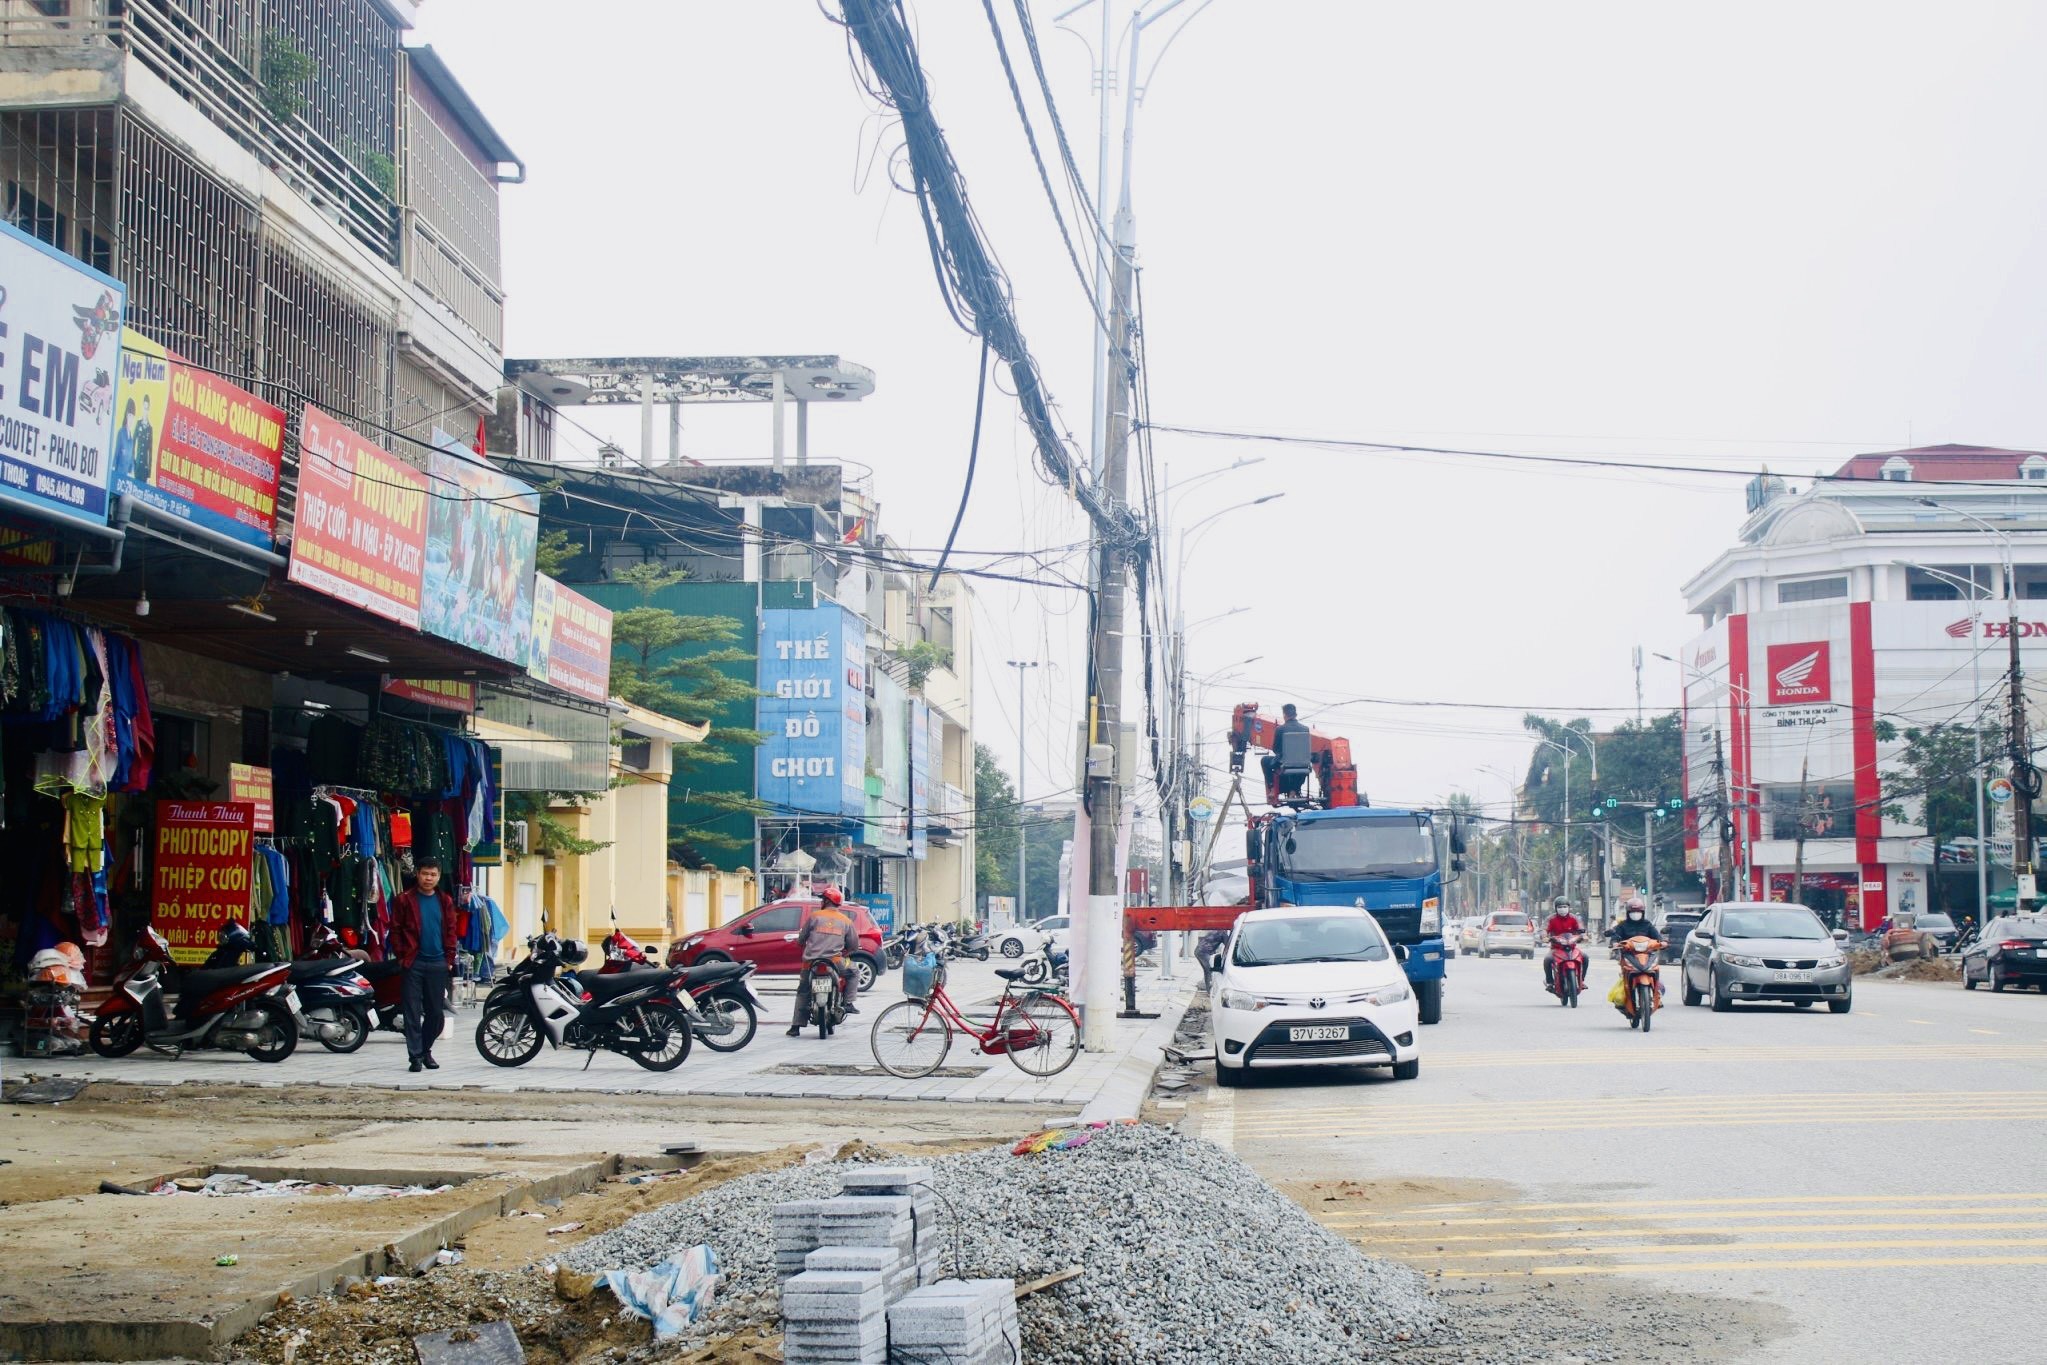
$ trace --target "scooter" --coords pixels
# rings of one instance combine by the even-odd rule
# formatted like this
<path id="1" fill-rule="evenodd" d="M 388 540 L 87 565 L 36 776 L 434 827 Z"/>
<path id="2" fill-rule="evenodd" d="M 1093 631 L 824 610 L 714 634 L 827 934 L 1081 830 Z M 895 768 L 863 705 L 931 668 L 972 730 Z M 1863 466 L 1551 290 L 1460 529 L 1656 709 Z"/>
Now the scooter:
<path id="1" fill-rule="evenodd" d="M 296 1020 L 301 1038 L 315 1039 L 331 1052 L 345 1055 L 360 1050 L 376 1026 L 377 1015 L 372 985 L 352 959 L 305 958 L 290 962 L 288 979 L 298 996 Z M 263 955 L 251 932 L 239 922 L 229 921 L 221 930 L 215 950 L 203 966 L 208 969 L 241 965 L 245 956 L 260 960 Z"/>
<path id="2" fill-rule="evenodd" d="M 834 1029 L 841 1025 L 846 1017 L 846 1003 L 837 970 L 829 960 L 815 960 L 805 964 L 798 980 L 799 997 L 807 993 L 809 1003 L 808 1022 L 818 1025 L 820 1039 L 829 1038 Z"/>
<path id="3" fill-rule="evenodd" d="M 883 949 L 885 964 L 888 970 L 899 969 L 910 952 L 914 951 L 924 936 L 921 926 L 907 925 L 898 927 L 884 942 Z"/>
<path id="4" fill-rule="evenodd" d="M 158 931 L 148 926 L 138 941 L 130 962 L 116 977 L 108 1000 L 100 1007 L 89 1032 L 90 1046 L 101 1056 L 118 1059 L 145 1045 L 174 1057 L 187 1050 L 210 1049 L 241 1051 L 261 1062 L 280 1062 L 291 1055 L 300 1039 L 296 1020 L 298 1001 L 283 963 L 192 970 L 185 973 L 175 1008 L 166 1005 L 161 969 L 173 963 L 169 945 Z"/>
<path id="5" fill-rule="evenodd" d="M 690 1051 L 693 1031 L 680 1008 L 656 998 L 684 973 L 665 969 L 593 975 L 586 982 L 572 971 L 586 960 L 589 951 L 581 941 L 546 932 L 527 940 L 527 955 L 486 998 L 475 1036 L 478 1053 L 495 1066 L 516 1067 L 530 1061 L 547 1045 L 589 1051 L 610 1051 L 627 1057 L 648 1070 L 665 1072 L 680 1066 Z"/>
<path id="6" fill-rule="evenodd" d="M 1650 1030 L 1654 1012 L 1660 1008 L 1662 995 L 1658 963 L 1662 942 L 1650 936 L 1640 935 L 1620 941 L 1616 947 L 1616 955 L 1620 963 L 1622 992 L 1618 1007 L 1630 1021 L 1630 1027 L 1646 1033 Z"/>
<path id="7" fill-rule="evenodd" d="M 1579 945 L 1580 934 L 1567 932 L 1552 937 L 1546 988 L 1564 1007 L 1575 1008 L 1584 987 L 1588 966 L 1586 958 Z"/>
<path id="8" fill-rule="evenodd" d="M 1026 958 L 1021 965 L 1021 979 L 1025 984 L 1040 985 L 1051 983 L 1056 987 L 1065 987 L 1069 981 L 1069 955 L 1067 950 L 1055 950 L 1048 941 L 1038 952 Z"/>
<path id="9" fill-rule="evenodd" d="M 350 961 L 373 989 L 373 1002 L 368 1012 L 371 1027 L 399 1033 L 403 1033 L 403 964 L 394 958 L 371 962 L 365 950 L 351 946 L 324 921 L 315 932 L 302 960 Z"/>
<path id="10" fill-rule="evenodd" d="M 657 995 L 655 1000 L 684 1010 L 696 1039 L 717 1052 L 735 1052 L 746 1046 L 757 1033 L 760 1002 L 745 982 L 757 969 L 757 963 L 713 962 L 686 968 L 665 968 L 672 982 L 680 982 L 680 988 Z M 627 971 L 660 967 L 649 953 L 615 926 L 603 943 L 605 962 L 599 976 L 615 975 Z"/>

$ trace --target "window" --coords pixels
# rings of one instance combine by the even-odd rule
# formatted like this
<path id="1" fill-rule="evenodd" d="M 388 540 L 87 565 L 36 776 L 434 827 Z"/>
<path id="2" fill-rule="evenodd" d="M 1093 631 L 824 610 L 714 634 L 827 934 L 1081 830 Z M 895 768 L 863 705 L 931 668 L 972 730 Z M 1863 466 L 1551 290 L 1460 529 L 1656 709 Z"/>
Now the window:
<path id="1" fill-rule="evenodd" d="M 769 907 L 758 914 L 748 923 L 756 933 L 790 933 L 798 930 L 802 907 L 794 903 Z"/>
<path id="2" fill-rule="evenodd" d="M 2029 481 L 2047 481 L 2047 456 L 2035 454 L 2027 457 L 2022 463 L 2020 469 L 2020 478 Z"/>
<path id="3" fill-rule="evenodd" d="M 2032 600 L 2047 599 L 2047 566 L 2015 566 L 2018 591 L 2018 598 Z"/>
<path id="4" fill-rule="evenodd" d="M 1923 567 L 1908 567 L 1906 581 L 1908 601 L 1943 601 L 1967 598 L 1986 599 L 1991 597 L 1995 571 L 1992 565 L 1940 565 Z"/>
<path id="5" fill-rule="evenodd" d="M 1895 456 L 1885 462 L 1881 469 L 1880 478 L 1886 481 L 1911 481 L 1913 477 L 1913 466 L 1901 457 Z"/>
<path id="6" fill-rule="evenodd" d="M 1231 963 L 1237 966 L 1263 966 L 1317 962 L 1353 962 L 1386 961 L 1392 954 L 1376 922 L 1367 914 L 1353 913 L 1316 917 L 1289 917 L 1245 922 L 1235 940 Z"/>
<path id="7" fill-rule="evenodd" d="M 629 737 L 620 742 L 620 763 L 623 767 L 643 772 L 651 767 L 652 739 L 640 737 Z"/>
<path id="8" fill-rule="evenodd" d="M 1780 605 L 1840 598 L 1848 596 L 1848 579 L 1844 576 L 1780 583 L 1778 593 Z"/>

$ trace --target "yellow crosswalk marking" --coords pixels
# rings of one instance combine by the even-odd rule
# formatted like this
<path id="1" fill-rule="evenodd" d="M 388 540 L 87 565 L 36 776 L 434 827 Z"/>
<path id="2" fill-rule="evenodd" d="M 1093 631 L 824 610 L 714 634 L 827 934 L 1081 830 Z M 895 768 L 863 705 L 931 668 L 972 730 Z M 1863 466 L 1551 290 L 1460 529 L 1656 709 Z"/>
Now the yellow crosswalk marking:
<path id="1" fill-rule="evenodd" d="M 2011 1231 L 2039 1231 L 2043 1225 L 2038 1217 L 2008 1222 L 1978 1220 L 1923 1222 L 1880 1221 L 1874 1222 L 1808 1222 L 1772 1214 L 1767 1217 L 1802 1232 Z M 1539 1231 L 1522 1228 L 1510 1232 L 1424 1236 L 1412 1234 L 1391 1238 L 1371 1237 L 1370 1247 L 1387 1254 L 1402 1255 L 1398 1248 L 1410 1246 L 1443 1251 L 1452 1244 L 1580 1238 L 1600 1230 L 1576 1225 L 1567 1230 Z M 1610 1229 L 1615 1235 L 1660 1236 L 1762 1231 L 1758 1228 L 1730 1227 L 1725 1221 L 1652 1225 Z M 1372 1226 L 1328 1221 L 1327 1226 L 1353 1234 L 1361 1241 L 1376 1229 Z M 1616 1220 L 1571 1220 L 1575 1224 Z M 1940 1211 L 1967 1213 L 1972 1210 Z"/>
<path id="2" fill-rule="evenodd" d="M 1829 1239 L 1763 1242 L 1742 1242 L 1671 1244 L 1649 1243 L 1595 1244 L 1539 1248 L 1540 1254 L 1619 1255 L 1641 1252 L 1701 1254 L 1722 1253 L 1733 1255 L 1756 1251 L 1828 1251 L 1868 1249 L 1924 1249 L 1992 1247 L 2047 1246 L 2047 1238 L 2036 1237 L 1896 1239 L 1890 1238 L 1860 1240 Z M 1437 1260 L 1524 1259 L 1532 1253 L 1529 1247 L 1439 1253 Z"/>
<path id="3" fill-rule="evenodd" d="M 1508 1205 L 1480 1204 L 1443 1204 L 1410 1208 L 1407 1212 L 1420 1213 L 1433 1209 L 1451 1210 L 1507 1207 L 1521 1211 L 1651 1208 L 1718 1208 L 1823 1204 L 1832 1205 L 1889 1203 L 2047 1200 L 2047 1191 L 2039 1192 L 1946 1193 L 1746 1196 L 1714 1198 L 1538 1202 L 1518 1202 Z"/>
<path id="4" fill-rule="evenodd" d="M 1935 1257 L 1900 1257 L 1768 1259 L 1735 1262 L 1713 1261 L 1682 1263 L 1544 1264 L 1527 1267 L 1525 1274 L 1548 1276 L 1577 1275 L 1644 1275 L 1775 1270 L 1866 1270 L 1880 1268 L 1929 1268 L 1975 1266 L 2047 1266 L 2047 1256 L 1939 1256 Z M 1501 1273 L 1496 1269 L 1447 1269 L 1440 1272 L 1443 1279 L 1486 1278 Z"/>

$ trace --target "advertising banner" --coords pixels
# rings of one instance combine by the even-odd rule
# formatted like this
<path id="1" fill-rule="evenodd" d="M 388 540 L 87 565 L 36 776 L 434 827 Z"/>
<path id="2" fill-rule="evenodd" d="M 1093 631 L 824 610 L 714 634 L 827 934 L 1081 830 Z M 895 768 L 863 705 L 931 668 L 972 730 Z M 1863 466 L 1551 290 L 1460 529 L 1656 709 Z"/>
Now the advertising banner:
<path id="1" fill-rule="evenodd" d="M 253 812 L 253 832 L 261 834 L 274 833 L 274 776 L 271 768 L 233 762 L 230 766 L 230 801 L 249 804 Z"/>
<path id="2" fill-rule="evenodd" d="M 477 706 L 476 685 L 471 681 L 459 679 L 418 679 L 386 678 L 382 688 L 384 694 L 436 708 L 464 713 L 473 713 Z"/>
<path id="3" fill-rule="evenodd" d="M 156 803 L 152 924 L 169 942 L 172 959 L 179 964 L 200 964 L 211 954 L 222 927 L 230 920 L 242 920 L 249 915 L 253 853 L 253 807 L 247 802 L 186 802 L 165 800 Z"/>
<path id="4" fill-rule="evenodd" d="M 116 430 L 113 442 L 114 490 L 176 517 L 268 551 L 273 545 L 285 412 L 208 372 L 191 366 L 132 328 L 122 332 Z"/>
<path id="5" fill-rule="evenodd" d="M 302 413 L 300 479 L 288 579 L 413 629 L 420 628 L 428 483 L 424 475 L 367 441 L 335 419 L 308 404 Z"/>
<path id="6" fill-rule="evenodd" d="M 534 586 L 539 500 L 532 486 L 483 464 L 446 433 L 437 430 L 428 462 L 432 485 L 426 526 L 426 571 L 420 625 L 428 633 L 527 668 L 533 649 Z"/>
<path id="7" fill-rule="evenodd" d="M 68 520 L 104 525 L 108 521 L 116 375 L 125 301 L 122 284 L 0 220 L 0 400 L 0 502 Z"/>
<path id="8" fill-rule="evenodd" d="M 532 677 L 569 694 L 600 702 L 608 700 L 611 656 L 612 612 L 545 575 L 536 573 L 533 594 L 532 649 L 526 672 Z"/>
<path id="9" fill-rule="evenodd" d="M 756 792 L 760 799 L 783 809 L 776 813 L 828 817 L 864 811 L 864 774 L 859 751 L 854 753 L 850 782 L 863 796 L 849 813 L 844 793 L 849 788 L 847 731 L 854 699 L 847 696 L 847 679 L 859 666 L 857 653 L 849 660 L 845 651 L 856 638 L 864 648 L 864 626 L 857 637 L 846 623 L 859 620 L 837 605 L 805 609 L 770 609 L 763 612 L 757 657 L 757 685 L 764 694 L 757 703 L 757 727 L 769 736 L 756 751 Z M 864 696 L 860 696 L 862 724 L 864 730 Z"/>

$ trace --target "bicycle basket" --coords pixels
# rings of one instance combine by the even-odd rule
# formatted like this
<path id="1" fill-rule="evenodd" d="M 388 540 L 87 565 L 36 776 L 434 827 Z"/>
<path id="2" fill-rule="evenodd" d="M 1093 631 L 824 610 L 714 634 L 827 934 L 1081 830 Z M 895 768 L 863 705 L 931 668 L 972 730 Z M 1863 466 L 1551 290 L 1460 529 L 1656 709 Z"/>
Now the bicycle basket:
<path id="1" fill-rule="evenodd" d="M 906 995 L 913 999 L 925 999 L 947 979 L 944 961 L 935 953 L 928 952 L 921 955 L 906 957 L 903 969 L 903 988 Z"/>

